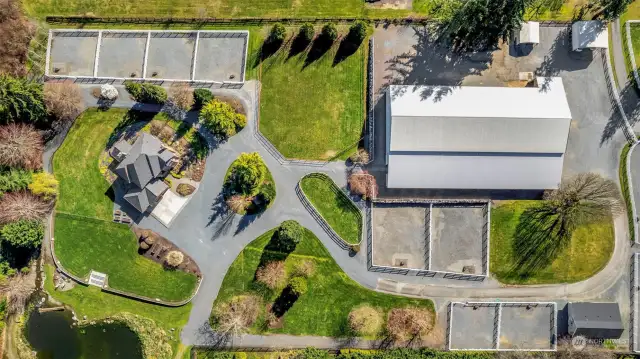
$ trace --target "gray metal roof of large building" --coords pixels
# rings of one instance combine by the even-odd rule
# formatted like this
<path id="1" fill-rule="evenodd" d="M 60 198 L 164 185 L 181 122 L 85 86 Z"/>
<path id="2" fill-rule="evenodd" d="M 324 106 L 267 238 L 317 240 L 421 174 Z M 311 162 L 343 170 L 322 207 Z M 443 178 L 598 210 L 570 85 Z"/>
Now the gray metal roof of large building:
<path id="1" fill-rule="evenodd" d="M 582 302 L 577 302 L 573 303 L 569 303 L 568 308 L 569 314 L 574 321 L 576 326 L 579 328 L 616 329 L 624 329 L 620 312 L 619 307 L 617 303 L 604 303 Z"/>

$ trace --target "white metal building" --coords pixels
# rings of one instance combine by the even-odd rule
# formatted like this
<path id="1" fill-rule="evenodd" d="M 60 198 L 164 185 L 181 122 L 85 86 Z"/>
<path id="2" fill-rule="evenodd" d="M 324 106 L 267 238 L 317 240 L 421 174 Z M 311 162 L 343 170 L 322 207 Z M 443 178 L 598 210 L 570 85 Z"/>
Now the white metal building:
<path id="1" fill-rule="evenodd" d="M 522 24 L 522 26 L 518 34 L 517 42 L 521 44 L 540 44 L 540 38 L 539 23 L 537 22 L 530 21 Z"/>
<path id="2" fill-rule="evenodd" d="M 475 189 L 509 189 L 536 190 L 557 188 L 560 181 L 571 119 L 571 115 L 561 78 L 537 78 L 537 87 L 512 88 L 498 87 L 390 86 L 387 93 L 386 146 L 388 170 L 387 183 L 388 188 Z"/>
<path id="3" fill-rule="evenodd" d="M 606 23 L 601 21 L 593 20 L 591 21 L 577 21 L 572 24 L 572 46 L 574 51 L 580 51 L 587 48 L 591 49 L 596 48 L 608 48 L 608 31 Z"/>

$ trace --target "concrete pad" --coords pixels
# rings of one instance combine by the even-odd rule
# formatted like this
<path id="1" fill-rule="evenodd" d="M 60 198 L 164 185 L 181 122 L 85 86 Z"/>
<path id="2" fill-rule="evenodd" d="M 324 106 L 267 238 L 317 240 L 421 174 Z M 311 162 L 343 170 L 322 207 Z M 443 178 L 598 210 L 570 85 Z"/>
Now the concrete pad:
<path id="1" fill-rule="evenodd" d="M 551 326 L 551 320 L 555 314 L 552 306 L 533 306 L 528 309 L 525 307 L 510 307 L 503 304 L 501 318 L 500 349 L 553 349 Z"/>
<path id="2" fill-rule="evenodd" d="M 147 71 L 146 76 L 150 79 L 155 78 L 164 79 L 189 80 L 191 75 L 191 67 L 195 43 L 196 33 L 186 34 L 165 34 L 161 33 L 152 35 L 150 40 L 148 57 L 147 62 Z M 154 72 L 157 75 L 153 76 Z"/>
<path id="3" fill-rule="evenodd" d="M 381 266 L 426 269 L 428 265 L 426 255 L 428 244 L 426 240 L 426 219 L 429 210 L 428 205 L 376 204 L 372 210 L 373 220 L 373 264 Z"/>
<path id="4" fill-rule="evenodd" d="M 473 272 L 467 274 L 483 274 L 482 258 L 483 246 L 482 236 L 485 223 L 482 207 L 455 207 L 434 205 L 432 209 L 431 221 L 431 270 L 462 273 L 465 266 L 473 268 Z"/>
<path id="5" fill-rule="evenodd" d="M 147 33 L 109 33 L 105 32 L 102 37 L 99 62 L 98 67 L 98 76 L 103 77 L 122 77 L 126 78 L 133 77 L 142 77 L 144 54 L 147 37 Z"/>
<path id="6" fill-rule="evenodd" d="M 450 347 L 453 349 L 493 349 L 493 339 L 498 305 L 492 306 L 478 306 L 476 310 L 472 305 L 466 306 L 463 304 L 457 304 L 453 306 L 451 318 L 451 328 Z"/>
<path id="7" fill-rule="evenodd" d="M 98 32 L 59 33 L 54 36 L 51 43 L 50 55 L 49 74 L 54 75 L 83 76 L 93 76 L 95 54 L 98 40 Z"/>
<path id="8" fill-rule="evenodd" d="M 151 213 L 158 220 L 167 227 L 169 227 L 171 223 L 186 204 L 190 197 L 182 197 L 175 193 L 170 190 L 168 190 L 163 196 L 159 203 L 155 207 Z"/>
<path id="9" fill-rule="evenodd" d="M 198 45 L 196 64 L 195 78 L 201 80 L 216 81 L 220 82 L 227 81 L 242 81 L 244 66 L 245 49 L 247 40 L 246 36 L 240 37 L 208 37 L 204 34 L 201 34 Z"/>

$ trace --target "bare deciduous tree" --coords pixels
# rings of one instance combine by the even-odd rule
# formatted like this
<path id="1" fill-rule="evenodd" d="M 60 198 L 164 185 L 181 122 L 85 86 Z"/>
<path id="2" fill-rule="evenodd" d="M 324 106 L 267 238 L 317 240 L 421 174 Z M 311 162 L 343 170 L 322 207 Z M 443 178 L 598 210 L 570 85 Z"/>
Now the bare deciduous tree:
<path id="1" fill-rule="evenodd" d="M 282 287 L 286 281 L 286 275 L 285 266 L 283 261 L 272 261 L 263 266 L 259 268 L 256 273 L 256 280 L 260 282 L 265 284 L 268 288 L 272 289 L 276 289 Z"/>
<path id="2" fill-rule="evenodd" d="M 0 224 L 4 224 L 21 220 L 41 220 L 48 214 L 52 206 L 51 202 L 46 202 L 38 197 L 27 192 L 14 192 L 4 194 L 0 200 Z"/>
<path id="3" fill-rule="evenodd" d="M 397 341 L 405 341 L 422 338 L 428 334 L 432 328 L 433 324 L 433 316 L 431 312 L 425 309 L 415 308 L 396 308 L 389 311 L 387 322 L 387 331 L 391 338 Z"/>
<path id="4" fill-rule="evenodd" d="M 260 312 L 261 302 L 260 297 L 250 295 L 248 296 L 238 296 L 233 298 L 228 302 L 222 303 L 214 308 L 212 319 L 213 328 L 217 331 L 223 333 L 236 336 L 244 334 L 256 321 Z"/>
<path id="5" fill-rule="evenodd" d="M 35 170 L 42 167 L 43 140 L 41 136 L 32 126 L 23 124 L 9 124 L 5 126 L 0 126 L 0 166 L 17 167 L 31 170 Z"/>
<path id="6" fill-rule="evenodd" d="M 246 208 L 248 204 L 248 200 L 244 197 L 240 195 L 234 195 L 232 196 L 226 200 L 226 203 L 233 212 L 239 213 L 243 212 Z"/>
<path id="7" fill-rule="evenodd" d="M 378 310 L 370 306 L 365 305 L 355 309 L 350 312 L 348 318 L 349 325 L 352 330 L 359 335 L 370 336 L 378 334 L 380 332 L 383 325 L 383 320 L 382 313 Z"/>
<path id="8" fill-rule="evenodd" d="M 44 100 L 47 112 L 58 120 L 65 121 L 70 121 L 76 118 L 83 110 L 83 100 L 81 92 L 78 86 L 74 83 L 66 81 L 65 82 L 51 83 L 46 83 L 44 87 Z"/>
<path id="9" fill-rule="evenodd" d="M 28 274 L 18 274 L 10 279 L 9 278 L 8 295 L 8 311 L 13 314 L 20 314 L 24 312 L 27 303 L 31 295 L 36 290 L 35 281 L 35 270 L 32 269 Z"/>
<path id="10" fill-rule="evenodd" d="M 365 172 L 363 173 L 355 173 L 349 176 L 349 187 L 351 192 L 355 194 L 363 196 L 365 199 L 369 198 L 374 198 L 377 196 L 378 188 L 377 183 L 374 176 L 373 176 Z"/>
<path id="11" fill-rule="evenodd" d="M 184 111 L 189 111 L 192 107 L 194 103 L 194 95 L 193 90 L 188 84 L 182 83 L 173 83 L 169 89 L 169 100 L 176 106 L 180 109 Z"/>
<path id="12" fill-rule="evenodd" d="M 0 5 L 0 73 L 6 73 L 15 76 L 23 76 L 26 72 L 26 68 L 25 64 L 28 56 L 29 45 L 35 30 L 33 24 L 22 14 L 20 1 L 14 0 L 1 0 Z"/>

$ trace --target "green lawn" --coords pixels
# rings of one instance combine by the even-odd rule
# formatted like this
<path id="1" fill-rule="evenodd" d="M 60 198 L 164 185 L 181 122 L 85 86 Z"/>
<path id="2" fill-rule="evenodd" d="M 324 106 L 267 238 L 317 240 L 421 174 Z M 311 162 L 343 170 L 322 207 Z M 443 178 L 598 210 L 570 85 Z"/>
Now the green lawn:
<path id="1" fill-rule="evenodd" d="M 114 205 L 106 194 L 110 186 L 99 172 L 98 161 L 112 132 L 125 118 L 127 111 L 115 109 L 105 111 L 89 109 L 77 119 L 59 150 L 55 154 L 53 162 L 55 174 L 60 183 L 60 195 L 57 204 L 54 231 L 56 254 L 64 267 L 71 272 L 81 277 L 87 276 L 92 269 L 107 273 L 109 277 L 108 283 L 111 287 L 154 298 L 169 300 L 178 300 L 188 298 L 194 290 L 197 281 L 195 275 L 177 271 L 167 271 L 160 265 L 137 254 L 137 240 L 128 227 L 110 222 Z"/>
<path id="2" fill-rule="evenodd" d="M 174 308 L 145 303 L 102 292 L 98 287 L 87 287 L 78 285 L 70 291 L 55 291 L 53 280 L 54 267 L 46 264 L 45 268 L 46 274 L 45 289 L 54 299 L 72 307 L 77 316 L 81 318 L 86 315 L 88 320 L 100 320 L 119 313 L 126 312 L 136 314 L 154 320 L 158 326 L 163 328 L 172 335 L 174 341 L 172 344 L 175 349 L 180 341 L 179 333 L 182 327 L 187 323 L 191 307 L 190 303 L 183 306 Z M 172 327 L 176 330 L 171 332 Z"/>
<path id="3" fill-rule="evenodd" d="M 625 61 L 626 72 L 629 74 L 629 78 L 633 77 L 632 72 L 631 74 L 632 68 L 630 58 L 630 53 L 628 49 L 626 26 L 625 24 L 627 20 L 640 20 L 640 2 L 635 1 L 629 5 L 626 12 L 620 17 L 620 24 L 621 28 L 620 31 L 622 39 L 622 45 Z M 636 65 L 640 66 L 640 25 L 636 24 L 631 26 L 631 33 Z"/>
<path id="4" fill-rule="evenodd" d="M 560 251 L 550 264 L 533 272 L 527 276 L 521 276 L 512 271 L 519 259 L 515 252 L 521 248 L 514 248 L 515 236 L 516 229 L 523 213 L 528 208 L 537 205 L 540 201 L 505 201 L 491 208 L 491 246 L 490 269 L 499 281 L 508 284 L 534 284 L 567 283 L 576 282 L 589 278 L 605 267 L 611 256 L 614 248 L 614 232 L 612 220 L 580 227 L 573 233 L 570 245 Z"/>
<path id="5" fill-rule="evenodd" d="M 347 277 L 322 244 L 309 230 L 305 230 L 304 238 L 294 251 L 286 257 L 286 265 L 288 272 L 297 261 L 312 260 L 315 264 L 315 273 L 308 281 L 308 292 L 302 295 L 286 313 L 282 327 L 271 329 L 264 327 L 262 318 L 252 327 L 251 333 L 275 333 L 340 337 L 346 335 L 346 323 L 349 312 L 360 305 L 368 304 L 386 311 L 394 307 L 417 306 L 433 309 L 433 303 L 429 300 L 420 300 L 380 293 L 366 289 Z M 215 303 L 224 302 L 237 295 L 253 293 L 263 296 L 265 303 L 274 301 L 280 293 L 256 291 L 254 283 L 254 277 L 262 256 L 270 254 L 264 251 L 274 232 L 270 230 L 252 242 L 241 252 L 227 272 Z"/>
<path id="6" fill-rule="evenodd" d="M 278 149 L 285 157 L 305 159 L 328 160 L 337 157 L 346 159 L 354 150 L 362 134 L 364 121 L 365 83 L 365 55 L 368 47 L 366 39 L 354 54 L 347 57 L 344 61 L 334 64 L 339 46 L 339 41 L 320 58 L 305 66 L 310 50 L 303 51 L 290 58 L 290 48 L 284 45 L 276 54 L 268 58 L 259 65 L 258 76 L 262 83 L 260 110 L 260 130 Z M 287 28 L 291 38 L 298 27 Z M 342 35 L 346 34 L 348 27 L 338 27 Z M 247 63 L 248 67 L 255 66 L 255 60 L 253 64 Z"/>
<path id="7" fill-rule="evenodd" d="M 308 199 L 337 234 L 348 243 L 353 244 L 359 243 L 361 239 L 362 229 L 362 217 L 359 211 L 333 182 L 330 178 L 304 177 L 301 181 L 301 187 Z"/>

